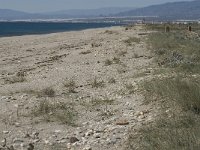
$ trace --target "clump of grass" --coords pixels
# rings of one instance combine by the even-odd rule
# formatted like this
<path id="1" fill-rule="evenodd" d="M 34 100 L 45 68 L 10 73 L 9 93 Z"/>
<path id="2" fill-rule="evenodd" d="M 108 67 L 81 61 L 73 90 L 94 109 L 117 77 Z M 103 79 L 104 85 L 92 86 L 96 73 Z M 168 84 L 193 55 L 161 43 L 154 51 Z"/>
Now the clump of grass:
<path id="1" fill-rule="evenodd" d="M 117 64 L 121 64 L 119 63 L 121 62 L 119 57 L 114 57 L 113 59 L 113 63 Z"/>
<path id="2" fill-rule="evenodd" d="M 85 54 L 93 53 L 89 50 L 85 51 L 80 52 L 80 54 L 87 55 Z"/>
<path id="3" fill-rule="evenodd" d="M 125 64 L 121 64 L 117 69 L 117 71 L 119 74 L 126 73 L 128 70 L 126 65 Z"/>
<path id="4" fill-rule="evenodd" d="M 99 80 L 95 77 L 93 81 L 91 82 L 92 88 L 97 88 L 104 87 L 105 86 L 105 82 L 103 80 Z"/>
<path id="5" fill-rule="evenodd" d="M 120 58 L 116 57 L 115 56 L 112 60 L 108 59 L 105 60 L 105 66 L 109 66 L 113 64 L 120 64 Z"/>
<path id="6" fill-rule="evenodd" d="M 103 33 L 109 34 L 113 34 L 117 32 L 115 31 L 107 30 Z"/>
<path id="7" fill-rule="evenodd" d="M 67 79 L 64 83 L 64 87 L 67 88 L 69 93 L 76 93 L 75 88 L 76 90 L 76 84 L 74 80 L 75 79 Z"/>
<path id="8" fill-rule="evenodd" d="M 140 56 L 136 53 L 134 53 L 133 58 L 139 58 Z"/>
<path id="9" fill-rule="evenodd" d="M 97 98 L 99 99 L 92 99 L 90 103 L 91 103 L 92 106 L 98 106 L 107 105 L 111 105 L 115 102 L 114 101 L 113 99 L 109 99 L 104 97 L 103 99 Z"/>
<path id="10" fill-rule="evenodd" d="M 134 94 L 135 92 L 135 86 L 134 88 L 133 84 L 130 83 L 125 85 L 126 90 L 128 90 L 128 94 Z"/>
<path id="11" fill-rule="evenodd" d="M 112 60 L 106 59 L 105 62 L 105 66 L 108 66 L 113 64 Z"/>
<path id="12" fill-rule="evenodd" d="M 93 43 L 91 44 L 92 48 L 103 46 L 102 45 L 101 43 L 100 43 Z"/>
<path id="13" fill-rule="evenodd" d="M 24 72 L 17 72 L 16 74 L 10 77 L 7 77 L 4 79 L 6 84 L 12 84 L 16 83 L 25 82 L 26 81 L 25 74 Z"/>
<path id="14" fill-rule="evenodd" d="M 50 102 L 46 100 L 42 100 L 37 106 L 33 107 L 32 114 L 36 117 L 40 117 L 42 116 L 44 120 L 49 122 L 50 121 L 58 121 L 65 124 L 72 125 L 74 124 L 74 121 L 76 114 L 73 108 L 65 103 L 56 102 L 50 103 Z"/>
<path id="15" fill-rule="evenodd" d="M 116 83 L 115 77 L 114 79 L 113 77 L 109 79 L 108 83 L 114 84 L 115 83 Z"/>
<path id="16" fill-rule="evenodd" d="M 124 56 L 128 53 L 127 52 L 126 50 L 121 50 L 123 51 L 116 51 L 117 55 L 120 56 Z"/>
<path id="17" fill-rule="evenodd" d="M 46 88 L 43 90 L 42 91 L 40 94 L 42 95 L 40 96 L 51 97 L 55 97 L 56 93 L 54 89 L 50 87 Z"/>
<path id="18" fill-rule="evenodd" d="M 124 40 L 125 43 L 130 46 L 134 43 L 138 43 L 136 44 L 140 43 L 141 39 L 140 41 L 140 38 L 134 37 L 130 37 L 126 40 Z"/>

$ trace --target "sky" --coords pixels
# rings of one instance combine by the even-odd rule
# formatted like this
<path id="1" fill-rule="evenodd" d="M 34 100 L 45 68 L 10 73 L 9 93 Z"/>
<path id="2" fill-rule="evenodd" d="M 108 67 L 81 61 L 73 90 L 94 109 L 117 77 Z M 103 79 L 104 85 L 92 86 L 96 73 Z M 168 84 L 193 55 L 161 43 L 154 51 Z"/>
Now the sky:
<path id="1" fill-rule="evenodd" d="M 187 1 L 193 1 L 191 0 L 0 0 L 0 9 L 11 9 L 29 12 L 48 12 L 60 10 L 75 9 L 92 9 L 106 7 L 142 7 L 151 5 L 156 4 L 160 4 L 168 2 Z"/>

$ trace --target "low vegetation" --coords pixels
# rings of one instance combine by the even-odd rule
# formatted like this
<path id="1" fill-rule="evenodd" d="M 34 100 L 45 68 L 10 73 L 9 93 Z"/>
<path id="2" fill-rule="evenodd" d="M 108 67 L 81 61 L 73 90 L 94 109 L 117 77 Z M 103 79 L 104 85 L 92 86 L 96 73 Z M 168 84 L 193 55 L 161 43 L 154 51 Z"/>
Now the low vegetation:
<path id="1" fill-rule="evenodd" d="M 12 84 L 16 83 L 25 82 L 26 81 L 25 74 L 24 72 L 17 72 L 15 75 L 8 77 L 7 76 L 4 80 L 6 84 Z"/>
<path id="2" fill-rule="evenodd" d="M 126 40 L 124 40 L 125 43 L 130 46 L 135 43 L 137 44 L 140 43 L 141 39 L 140 41 L 140 38 L 134 37 L 130 37 Z"/>
<path id="3" fill-rule="evenodd" d="M 97 88 L 104 87 L 105 86 L 105 82 L 103 80 L 99 79 L 97 79 L 96 76 L 92 82 L 91 81 L 92 88 Z"/>
<path id="4" fill-rule="evenodd" d="M 114 57 L 112 60 L 108 59 L 105 60 L 105 66 L 109 66 L 113 64 L 120 64 L 121 62 L 119 57 Z"/>
<path id="5" fill-rule="evenodd" d="M 55 121 L 61 122 L 61 123 L 70 125 L 74 125 L 75 118 L 76 114 L 72 106 L 68 104 L 59 102 L 51 102 L 47 100 L 41 100 L 41 101 L 37 106 L 33 107 L 32 114 L 36 117 L 43 117 L 41 118 L 48 122 Z"/>
<path id="6" fill-rule="evenodd" d="M 127 144 L 127 149 L 154 150 L 195 150 L 200 149 L 200 142 L 199 144 L 200 134 L 199 118 L 200 112 L 200 79 L 199 75 L 200 67 L 200 53 L 199 49 L 200 45 L 200 39 L 198 35 L 200 29 L 200 25 L 193 25 L 193 32 L 187 31 L 187 26 L 183 25 L 170 25 L 170 32 L 165 32 L 165 25 L 147 25 L 147 29 L 156 30 L 156 32 L 154 32 L 149 35 L 148 42 L 149 47 L 155 55 L 155 61 L 160 67 L 161 73 L 156 69 L 156 77 L 146 81 L 141 85 L 141 90 L 145 97 L 145 103 L 150 105 L 154 104 L 159 105 L 161 109 L 159 114 L 154 121 L 138 130 L 137 134 L 130 134 Z"/>
<path id="7" fill-rule="evenodd" d="M 75 88 L 76 90 L 76 84 L 74 79 L 66 79 L 64 82 L 64 88 L 66 88 L 68 93 L 76 93 Z"/>

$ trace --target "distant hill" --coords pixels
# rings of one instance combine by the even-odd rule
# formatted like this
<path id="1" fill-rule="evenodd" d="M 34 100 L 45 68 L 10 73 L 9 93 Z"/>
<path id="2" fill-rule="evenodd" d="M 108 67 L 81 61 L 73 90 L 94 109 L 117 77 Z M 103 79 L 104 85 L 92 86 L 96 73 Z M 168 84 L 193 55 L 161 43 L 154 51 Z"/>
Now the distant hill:
<path id="1" fill-rule="evenodd" d="M 126 11 L 118 14 L 115 16 L 158 16 L 159 18 L 171 20 L 169 19 L 200 19 L 200 0 L 195 0 L 197 1 L 183 2 L 177 2 L 167 3 L 159 5 L 154 5 L 147 7 L 135 9 L 136 10 Z"/>
<path id="2" fill-rule="evenodd" d="M 28 13 L 20 11 L 5 9 L 0 9 L 0 20 L 9 20 L 26 19 L 58 19 L 77 18 L 87 18 L 94 17 L 107 16 L 111 16 L 118 13 L 130 10 L 133 10 L 134 8 L 115 7 L 112 7 L 110 8 L 91 9 L 77 9 L 58 11 L 54 12 L 38 13 L 39 14 Z"/>
<path id="3" fill-rule="evenodd" d="M 6 9 L 0 9 L 0 19 L 12 19 L 19 18 L 23 18 L 30 15 L 31 14 L 19 11 L 12 10 Z"/>
<path id="4" fill-rule="evenodd" d="M 92 17 L 107 16 L 111 16 L 122 12 L 132 10 L 136 8 L 130 7 L 106 7 L 108 8 L 91 9 L 77 9 L 65 10 L 53 12 L 48 12 L 43 14 L 53 17 L 61 18 L 70 17 L 78 18 L 81 17 Z"/>

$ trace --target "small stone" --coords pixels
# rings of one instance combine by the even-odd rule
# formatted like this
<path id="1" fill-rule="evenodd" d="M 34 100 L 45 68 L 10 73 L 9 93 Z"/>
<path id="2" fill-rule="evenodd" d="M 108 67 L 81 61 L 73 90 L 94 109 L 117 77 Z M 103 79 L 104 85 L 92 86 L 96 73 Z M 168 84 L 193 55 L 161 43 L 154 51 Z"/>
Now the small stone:
<path id="1" fill-rule="evenodd" d="M 144 119 L 145 117 L 146 116 L 142 115 L 137 118 L 139 119 Z"/>
<path id="2" fill-rule="evenodd" d="M 33 132 L 31 136 L 33 139 L 37 139 L 39 135 L 39 132 Z"/>
<path id="3" fill-rule="evenodd" d="M 130 123 L 125 119 L 120 119 L 116 121 L 116 125 L 128 125 Z"/>
<path id="4" fill-rule="evenodd" d="M 9 134 L 11 132 L 9 131 L 3 131 L 4 134 Z"/>
<path id="5" fill-rule="evenodd" d="M 34 150 L 34 145 L 31 143 L 29 143 L 27 150 Z"/>
<path id="6" fill-rule="evenodd" d="M 25 142 L 21 139 L 18 139 L 16 137 L 13 141 L 13 143 L 22 143 Z"/>
<path id="7" fill-rule="evenodd" d="M 94 136 L 96 138 L 100 138 L 100 133 L 95 133 Z"/>
<path id="8" fill-rule="evenodd" d="M 88 145 L 86 146 L 85 147 L 83 150 L 92 150 L 92 148 Z"/>
<path id="9" fill-rule="evenodd" d="M 44 142 L 46 145 L 50 144 L 49 140 L 44 140 Z"/>
<path id="10" fill-rule="evenodd" d="M 71 143 L 68 143 L 67 145 L 67 149 L 71 149 Z"/>
<path id="11" fill-rule="evenodd" d="M 34 142 L 32 143 L 37 143 L 41 140 L 38 139 L 36 139 L 32 141 Z"/>
<path id="12" fill-rule="evenodd" d="M 84 134 L 87 136 L 91 136 L 93 134 L 93 130 L 90 130 Z"/>
<path id="13" fill-rule="evenodd" d="M 61 130 L 55 130 L 54 133 L 58 133 L 57 134 L 61 133 Z"/>
<path id="14" fill-rule="evenodd" d="M 20 127 L 20 123 L 16 122 L 14 123 L 15 127 Z"/>
<path id="15" fill-rule="evenodd" d="M 27 132 L 24 136 L 24 138 L 30 138 L 31 137 Z"/>
<path id="16" fill-rule="evenodd" d="M 70 139 L 70 143 L 74 143 L 78 141 L 80 141 L 75 137 L 70 137 L 69 141 Z"/>

